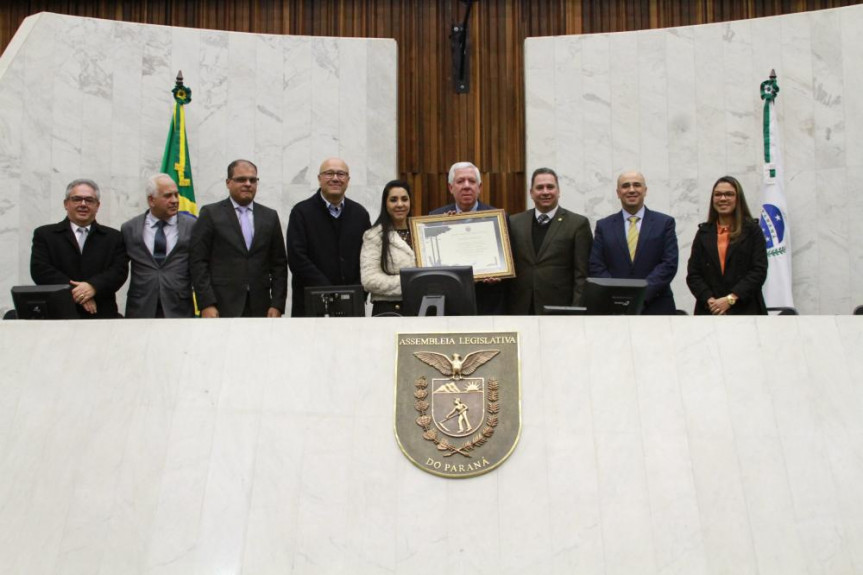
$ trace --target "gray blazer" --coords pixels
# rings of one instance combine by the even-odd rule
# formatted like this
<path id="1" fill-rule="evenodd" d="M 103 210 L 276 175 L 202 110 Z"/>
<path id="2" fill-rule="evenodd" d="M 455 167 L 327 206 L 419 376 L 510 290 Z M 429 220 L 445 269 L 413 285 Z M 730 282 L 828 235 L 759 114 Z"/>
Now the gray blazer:
<path id="1" fill-rule="evenodd" d="M 194 317 L 194 311 L 189 260 L 189 253 L 192 229 L 195 223 L 195 218 L 183 213 L 178 214 L 178 242 L 167 256 L 162 267 L 158 266 L 143 240 L 143 231 L 146 216 L 146 212 L 124 223 L 121 228 L 127 253 L 131 263 L 131 280 L 127 298 L 125 314 L 127 318 L 152 318 L 156 317 L 157 301 L 161 304 L 165 317 Z"/>

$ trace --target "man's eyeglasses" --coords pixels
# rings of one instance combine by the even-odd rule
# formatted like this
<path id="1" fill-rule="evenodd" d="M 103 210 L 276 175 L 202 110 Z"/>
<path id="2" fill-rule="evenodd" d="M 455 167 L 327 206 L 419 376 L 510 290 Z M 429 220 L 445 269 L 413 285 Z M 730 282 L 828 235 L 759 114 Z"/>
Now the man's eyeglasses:
<path id="1" fill-rule="evenodd" d="M 94 205 L 98 203 L 98 200 L 94 197 L 71 196 L 67 198 L 71 203 L 76 204 L 82 203 L 88 205 Z"/>
<path id="2" fill-rule="evenodd" d="M 329 170 L 318 174 L 328 179 L 332 179 L 336 177 L 343 179 L 349 178 L 349 173 L 345 171 L 339 171 Z"/>
<path id="3" fill-rule="evenodd" d="M 241 184 L 249 183 L 250 184 L 256 184 L 260 181 L 258 177 L 234 177 L 230 178 L 234 183 Z"/>

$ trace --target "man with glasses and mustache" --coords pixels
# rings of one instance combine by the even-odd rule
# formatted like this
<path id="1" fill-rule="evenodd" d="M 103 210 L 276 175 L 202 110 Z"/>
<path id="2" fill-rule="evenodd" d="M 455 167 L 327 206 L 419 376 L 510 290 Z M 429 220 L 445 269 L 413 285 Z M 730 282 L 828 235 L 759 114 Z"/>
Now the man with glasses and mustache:
<path id="1" fill-rule="evenodd" d="M 67 215 L 62 222 L 37 228 L 34 233 L 31 257 L 31 276 L 37 285 L 66 284 L 72 285 L 71 292 L 81 318 L 112 318 L 119 317 L 115 294 L 125 282 L 127 277 L 127 260 L 122 236 L 118 230 L 98 224 L 95 219 L 100 206 L 100 189 L 94 181 L 87 179 L 75 179 L 66 188 L 64 204 Z"/>
<path id="2" fill-rule="evenodd" d="M 311 197 L 296 204 L 291 211 L 287 232 L 287 255 L 292 277 L 292 317 L 305 317 L 304 292 L 306 286 L 334 286 L 360 284 L 360 255 L 363 233 L 371 227 L 369 214 L 363 206 L 345 197 L 350 177 L 349 168 L 341 158 L 328 158 L 320 166 L 318 177 L 319 187 Z"/>
<path id="3" fill-rule="evenodd" d="M 201 315 L 206 318 L 227 317 L 281 317 L 284 312 L 287 294 L 287 264 L 280 221 L 276 211 L 254 201 L 259 180 L 256 166 L 251 161 L 239 159 L 228 165 L 226 184 L 229 194 L 227 199 L 203 207 L 192 232 L 190 252 L 190 265 L 193 285 Z"/>

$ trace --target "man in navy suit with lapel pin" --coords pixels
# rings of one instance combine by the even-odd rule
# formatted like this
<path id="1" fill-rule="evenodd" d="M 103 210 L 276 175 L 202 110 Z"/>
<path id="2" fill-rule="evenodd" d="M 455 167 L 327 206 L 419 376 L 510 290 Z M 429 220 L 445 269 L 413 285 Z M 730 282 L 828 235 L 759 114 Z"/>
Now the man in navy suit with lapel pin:
<path id="1" fill-rule="evenodd" d="M 179 192 L 176 184 L 168 174 L 155 174 L 148 179 L 146 189 L 149 210 L 122 224 L 121 229 L 127 254 L 131 263 L 131 280 L 126 302 L 126 318 L 174 318 L 194 316 L 194 308 L 189 261 L 189 249 L 195 218 L 187 213 L 179 213 Z"/>
<path id="2" fill-rule="evenodd" d="M 121 234 L 116 229 L 101 225 L 95 221 L 100 205 L 100 191 L 96 182 L 88 179 L 75 179 L 66 187 L 64 205 L 67 215 L 63 221 L 37 228 L 34 233 L 31 256 L 31 275 L 36 285 L 67 284 L 72 286 L 71 291 L 80 318 L 94 318 L 98 319 L 119 317 L 115 294 L 126 281 L 128 271 L 125 251 Z"/>
<path id="3" fill-rule="evenodd" d="M 676 308 L 670 284 L 678 270 L 678 247 L 675 228 L 675 220 L 670 216 L 648 209 L 644 204 L 648 188 L 643 175 L 637 171 L 626 171 L 619 176 L 617 182 L 617 194 L 622 206 L 622 210 L 597 222 L 593 246 L 590 257 L 590 277 L 633 279 L 647 279 L 648 285 L 642 315 L 670 315 L 675 313 Z"/>
<path id="4" fill-rule="evenodd" d="M 280 317 L 284 314 L 287 292 L 287 260 L 281 226 L 277 212 L 254 201 L 259 180 L 256 166 L 248 160 L 235 160 L 228 166 L 226 184 L 229 194 L 227 199 L 203 207 L 193 229 L 190 256 L 192 281 L 201 315 L 205 318 L 228 317 Z"/>
<path id="5" fill-rule="evenodd" d="M 551 168 L 537 168 L 532 175 L 530 193 L 534 208 L 510 217 L 510 231 L 517 277 L 510 283 L 509 310 L 512 315 L 543 315 L 545 306 L 579 306 L 588 270 L 588 259 L 592 241 L 589 221 L 585 217 L 559 206 L 560 192 L 557 175 Z"/>

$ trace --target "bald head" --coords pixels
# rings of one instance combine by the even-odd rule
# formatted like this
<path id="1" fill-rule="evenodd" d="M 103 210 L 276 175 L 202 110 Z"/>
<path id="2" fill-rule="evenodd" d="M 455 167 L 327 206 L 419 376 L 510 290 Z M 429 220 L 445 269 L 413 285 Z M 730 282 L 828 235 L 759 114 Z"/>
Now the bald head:
<path id="1" fill-rule="evenodd" d="M 325 198 L 332 204 L 337 205 L 341 203 L 347 189 L 350 177 L 348 165 L 341 158 L 331 157 L 323 161 L 319 169 L 318 180 L 321 191 Z"/>
<path id="2" fill-rule="evenodd" d="M 630 214 L 636 214 L 643 206 L 647 191 L 647 188 L 644 177 L 641 172 L 633 170 L 621 173 L 617 181 L 617 195 L 621 203 L 622 208 Z"/>

